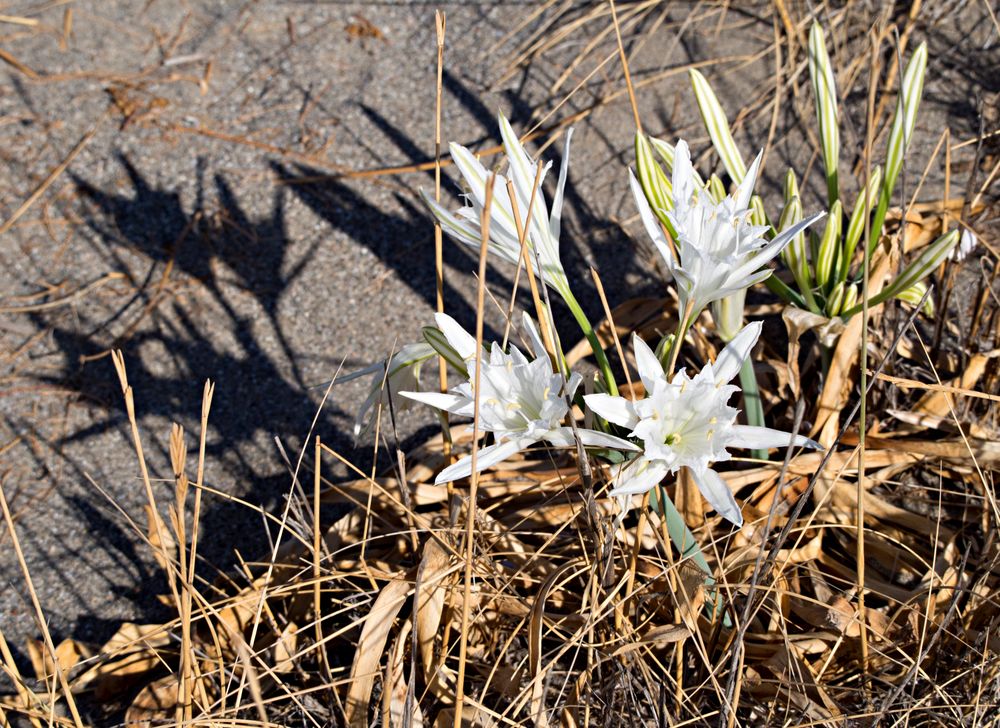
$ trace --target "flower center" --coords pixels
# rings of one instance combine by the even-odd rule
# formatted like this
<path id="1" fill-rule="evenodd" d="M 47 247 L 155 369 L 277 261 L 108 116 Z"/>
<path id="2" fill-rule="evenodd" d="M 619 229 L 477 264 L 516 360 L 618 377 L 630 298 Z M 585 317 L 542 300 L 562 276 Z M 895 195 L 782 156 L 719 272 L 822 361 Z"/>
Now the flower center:
<path id="1" fill-rule="evenodd" d="M 678 443 L 680 439 L 680 434 L 676 433 L 671 433 L 666 436 L 664 443 L 669 446 L 672 446 Z"/>

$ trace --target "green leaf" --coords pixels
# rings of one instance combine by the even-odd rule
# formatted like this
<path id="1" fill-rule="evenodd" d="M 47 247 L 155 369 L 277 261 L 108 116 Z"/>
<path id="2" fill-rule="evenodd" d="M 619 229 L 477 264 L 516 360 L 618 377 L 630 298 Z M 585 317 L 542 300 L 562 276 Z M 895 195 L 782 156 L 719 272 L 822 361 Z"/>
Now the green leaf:
<path id="1" fill-rule="evenodd" d="M 905 268 L 899 276 L 875 296 L 869 300 L 869 307 L 877 305 L 904 292 L 927 277 L 940 263 L 946 259 L 959 240 L 959 230 L 953 230 L 941 236 L 922 251 L 920 255 Z M 862 310 L 862 305 L 856 305 L 843 313 L 844 317 L 848 317 Z"/>

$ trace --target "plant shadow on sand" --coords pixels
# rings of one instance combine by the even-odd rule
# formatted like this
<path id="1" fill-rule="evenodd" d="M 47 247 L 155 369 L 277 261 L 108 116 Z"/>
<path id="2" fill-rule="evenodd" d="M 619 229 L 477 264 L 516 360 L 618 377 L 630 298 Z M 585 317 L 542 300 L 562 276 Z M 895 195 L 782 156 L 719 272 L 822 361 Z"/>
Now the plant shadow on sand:
<path id="1" fill-rule="evenodd" d="M 304 353 L 295 349 L 280 310 L 291 287 L 313 261 L 320 242 L 297 244 L 289 236 L 286 218 L 290 195 L 303 203 L 328 225 L 370 251 L 432 309 L 435 302 L 431 220 L 415 192 L 419 183 L 395 193 L 391 212 L 367 200 L 360 185 L 329 178 L 306 165 L 271 162 L 277 181 L 265 214 L 252 211 L 220 173 L 207 178 L 205 160 L 196 159 L 193 192 L 154 184 L 138 162 L 121 152 L 116 157 L 124 183 L 112 191 L 95 185 L 81 174 L 70 174 L 79 196 L 90 244 L 105 258 L 107 269 L 126 272 L 130 287 L 96 313 L 87 308 L 79 319 L 41 313 L 30 315 L 35 328 L 49 330 L 63 369 L 34 375 L 35 382 L 71 389 L 93 411 L 89 423 L 67 433 L 59 444 L 73 479 L 86 484 L 89 470 L 71 454 L 111 429 L 122 432 L 121 447 L 128 449 L 127 422 L 119 385 L 106 352 L 121 347 L 135 398 L 140 431 L 156 477 L 168 474 L 165 423 L 176 421 L 184 426 L 193 445 L 198 432 L 197 410 L 206 378 L 217 384 L 209 421 L 207 484 L 279 516 L 292 479 L 274 442 L 277 438 L 294 465 L 323 393 L 304 377 L 299 365 Z M 166 609 L 157 598 L 167 587 L 129 525 L 100 492 L 93 488 L 65 500 L 76 518 L 101 539 L 102 548 L 131 583 L 119 583 L 92 567 L 108 592 L 132 604 L 138 621 L 157 621 Z M 268 553 L 277 528 L 258 511 L 223 497 L 205 498 L 200 551 L 207 579 L 234 564 L 234 550 L 248 560 Z M 598 229 L 599 217 L 578 194 L 571 169 L 565 204 L 575 217 L 565 222 L 562 249 L 565 266 L 583 276 L 591 263 L 615 279 L 638 270 L 638 263 L 619 246 L 596 244 L 582 254 L 577 244 L 578 231 Z M 372 466 L 371 444 L 357 445 L 344 423 L 353 419 L 352 401 L 342 407 L 331 397 L 316 421 L 315 432 L 364 471 Z M 452 282 L 476 267 L 476 252 L 444 239 L 448 312 L 471 329 L 476 313 Z M 484 131 L 480 144 L 494 144 L 495 118 L 458 79 L 449 76 L 446 86 L 468 108 Z M 409 161 L 424 161 L 417 143 L 370 108 L 365 115 Z M 112 633 L 117 622 L 84 615 L 70 631 L 70 636 L 100 643 Z M 494 291 L 510 290 L 510 266 L 489 266 L 488 284 Z M 399 443 L 404 451 L 427 439 L 436 426 L 428 424 Z M 584 306 L 595 321 L 604 315 L 597 297 L 582 295 Z M 457 206 L 457 189 L 446 170 L 444 197 Z M 557 171 L 562 162 L 560 145 L 545 152 Z M 625 238 L 618 227 L 588 236 Z M 332 376 L 342 352 L 334 351 L 326 363 Z M 131 509 L 128 514 L 144 529 L 144 515 Z M 160 506 L 169 501 L 166 488 L 157 490 Z M 527 117 L 527 106 L 512 104 L 516 114 Z M 347 361 L 345 371 L 368 362 Z M 331 509 L 323 518 L 335 518 L 343 510 Z M 575 341 L 571 324 L 563 336 Z M 499 334 L 487 325 L 488 338 Z"/>

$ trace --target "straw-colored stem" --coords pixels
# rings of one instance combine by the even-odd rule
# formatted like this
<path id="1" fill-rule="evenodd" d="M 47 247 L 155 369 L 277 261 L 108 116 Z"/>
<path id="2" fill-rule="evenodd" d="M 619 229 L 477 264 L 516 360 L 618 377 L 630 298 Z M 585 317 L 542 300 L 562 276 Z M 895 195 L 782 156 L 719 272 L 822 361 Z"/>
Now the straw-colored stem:
<path id="1" fill-rule="evenodd" d="M 531 226 L 531 217 L 544 168 L 540 164 L 536 166 L 536 173 L 528 203 L 528 219 L 522 224 L 516 196 L 512 181 L 507 180 L 507 189 L 520 246 L 518 272 L 523 264 L 526 270 L 529 286 L 538 321 L 543 342 L 554 366 L 561 367 L 562 353 L 557 351 L 550 323 L 550 317 L 543 303 L 533 268 L 534 264 L 528 257 L 528 232 Z M 509 327 L 518 281 L 516 277 L 506 323 Z M 505 329 L 504 341 L 505 345 L 509 332 Z"/>
<path id="2" fill-rule="evenodd" d="M 56 678 L 62 691 L 76 728 L 83 728 L 83 723 L 64 671 L 60 665 L 54 645 L 25 559 L 9 508 L 2 484 L 0 482 L 0 503 L 5 521 L 11 537 L 11 543 L 27 587 L 37 622 L 46 648 L 52 661 Z"/>
<path id="3" fill-rule="evenodd" d="M 471 588 L 475 533 L 476 502 L 479 478 L 477 469 L 478 463 L 478 440 L 480 432 L 480 388 L 482 355 L 476 355 L 473 380 L 474 402 L 470 485 L 467 507 L 467 514 L 463 594 L 458 673 L 457 677 L 454 724 L 455 728 L 461 728 L 465 702 L 464 687 L 466 668 L 470 616 Z M 482 237 L 479 260 L 477 293 L 476 352 L 482 352 L 484 321 L 486 263 L 488 250 L 490 217 L 496 174 L 491 174 L 486 185 L 484 205 L 481 220 Z"/>
<path id="4" fill-rule="evenodd" d="M 862 271 L 862 329 L 860 345 L 860 385 L 859 438 L 856 523 L 856 563 L 858 598 L 858 613 L 860 636 L 860 666 L 864 683 L 867 679 L 867 671 L 869 663 L 865 598 L 865 555 L 864 532 L 865 504 L 865 463 L 867 399 L 867 348 L 868 340 L 870 263 L 873 250 L 870 237 L 879 235 L 879 227 L 874 227 L 866 214 Z M 874 106 L 876 83 L 876 73 L 880 36 L 873 34 L 872 55 L 867 111 L 867 127 L 864 151 L 865 187 L 867 189 L 867 178 L 870 173 L 872 148 L 874 132 Z"/>
<path id="5" fill-rule="evenodd" d="M 445 13 L 435 10 L 435 21 L 437 45 L 437 64 L 435 118 L 435 155 L 434 166 L 435 186 L 434 199 L 440 204 L 441 193 L 442 99 L 444 45 L 446 24 Z M 436 274 L 436 309 L 438 313 L 444 313 L 444 304 L 443 235 L 441 225 L 435 221 L 434 230 L 435 268 Z M 449 417 L 447 411 L 441 410 L 439 415 L 442 429 L 442 446 L 445 459 L 449 459 L 452 445 L 450 436 Z M 439 391 L 444 393 L 448 390 L 447 363 L 443 357 L 438 357 Z"/>

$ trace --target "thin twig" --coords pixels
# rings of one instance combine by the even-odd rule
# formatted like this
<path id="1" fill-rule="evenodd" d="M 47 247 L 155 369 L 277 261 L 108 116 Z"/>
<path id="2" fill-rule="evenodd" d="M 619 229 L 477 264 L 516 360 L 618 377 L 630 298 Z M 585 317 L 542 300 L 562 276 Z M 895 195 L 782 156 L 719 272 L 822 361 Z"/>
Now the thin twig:
<path id="1" fill-rule="evenodd" d="M 482 235 L 479 260 L 477 297 L 476 350 L 474 378 L 473 384 L 474 404 L 470 484 L 467 512 L 462 619 L 460 638 L 459 661 L 456 690 L 454 727 L 462 728 L 465 699 L 464 689 L 468 644 L 468 636 L 471 601 L 471 587 L 474 547 L 476 502 L 479 480 L 477 468 L 478 462 L 480 423 L 480 389 L 484 319 L 486 262 L 488 250 L 490 217 L 493 200 L 493 190 L 496 179 L 495 172 L 487 180 L 481 222 Z"/>

